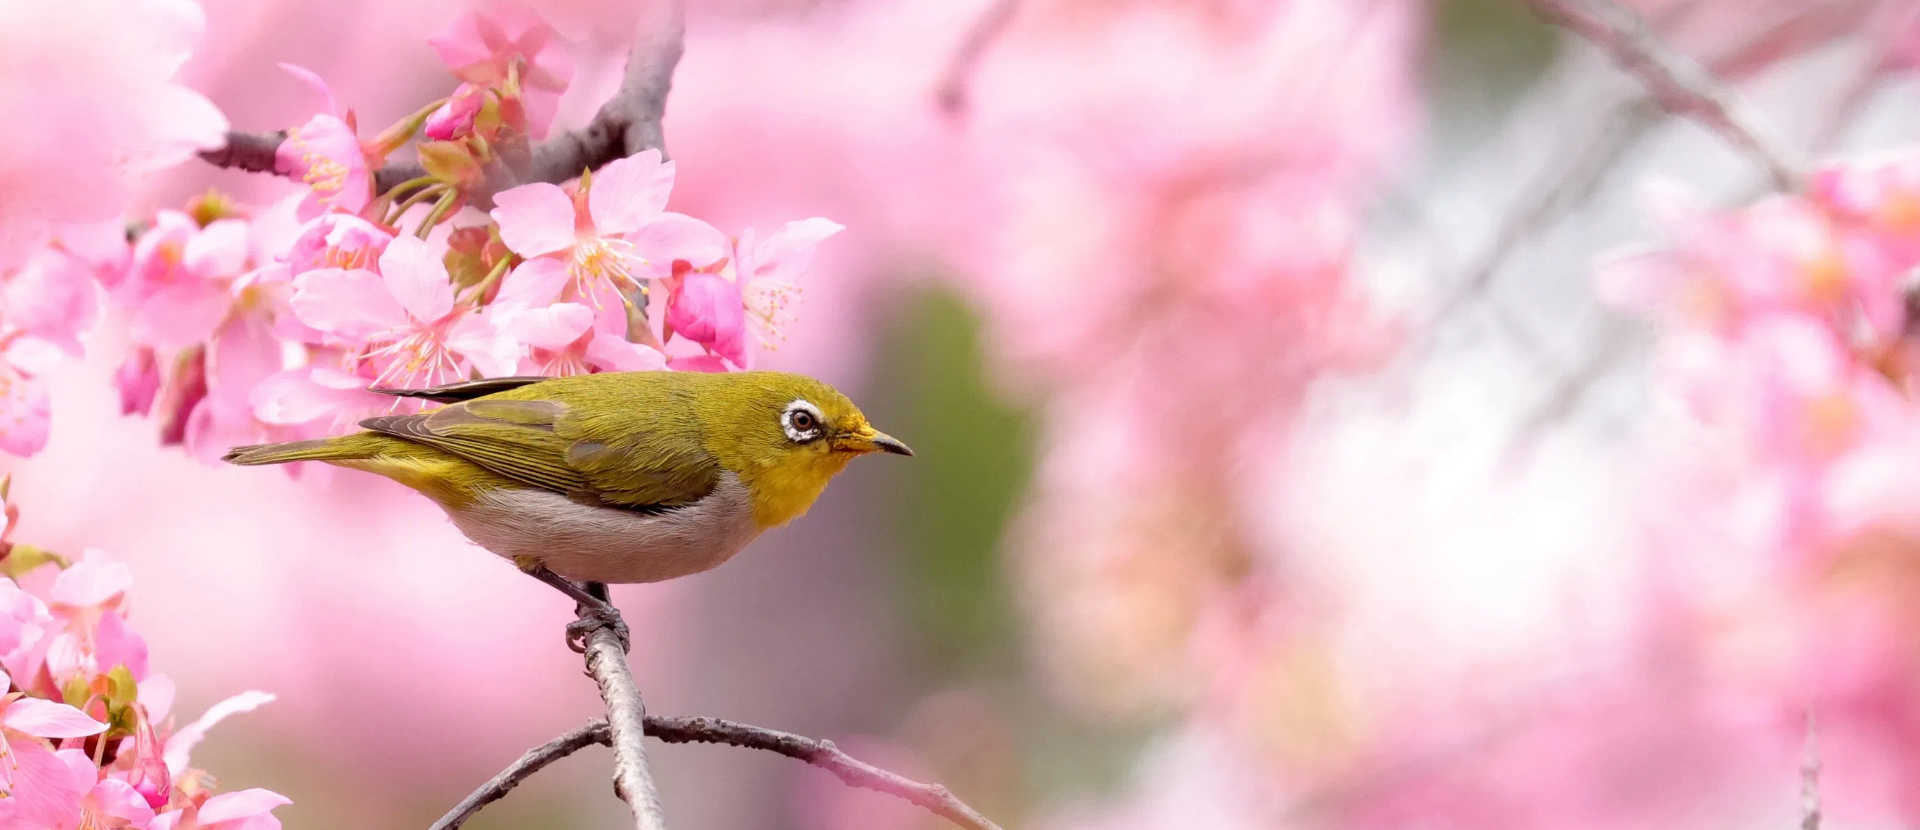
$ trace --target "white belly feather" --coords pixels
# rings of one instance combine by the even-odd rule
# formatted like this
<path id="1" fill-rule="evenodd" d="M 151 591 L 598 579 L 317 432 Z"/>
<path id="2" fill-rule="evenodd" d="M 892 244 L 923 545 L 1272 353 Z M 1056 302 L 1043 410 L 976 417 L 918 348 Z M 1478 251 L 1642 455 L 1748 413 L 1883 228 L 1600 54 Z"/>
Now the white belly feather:
<path id="1" fill-rule="evenodd" d="M 529 557 L 567 578 L 617 583 L 660 581 L 712 569 L 732 556 L 761 533 L 753 518 L 749 491 L 732 472 L 723 473 L 711 494 L 692 504 L 655 515 L 580 504 L 551 491 L 531 489 L 492 490 L 479 503 L 448 513 L 468 538 L 495 553 L 510 558 Z"/>

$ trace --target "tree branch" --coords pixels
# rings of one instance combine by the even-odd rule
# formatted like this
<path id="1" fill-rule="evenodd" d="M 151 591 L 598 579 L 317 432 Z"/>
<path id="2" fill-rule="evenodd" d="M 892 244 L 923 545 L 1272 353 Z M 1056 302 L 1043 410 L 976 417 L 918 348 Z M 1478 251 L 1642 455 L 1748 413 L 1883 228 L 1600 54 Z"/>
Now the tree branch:
<path id="1" fill-rule="evenodd" d="M 992 4 L 975 20 L 950 58 L 935 91 L 936 105 L 948 116 L 957 117 L 965 114 L 969 101 L 969 86 L 974 72 L 986 50 L 1009 27 L 1021 0 L 995 0 Z"/>
<path id="2" fill-rule="evenodd" d="M 429 830 L 456 830 L 483 807 L 503 797 L 513 788 L 544 767 L 589 745 L 595 744 L 608 745 L 611 741 L 606 721 L 595 720 L 582 727 L 569 732 L 527 752 L 456 805 L 431 826 Z"/>
<path id="3" fill-rule="evenodd" d="M 662 121 L 673 73 L 684 51 L 684 0 L 642 4 L 647 16 L 638 22 L 636 40 L 629 53 L 621 86 L 585 127 L 548 138 L 517 158 L 504 157 L 489 165 L 483 182 L 469 194 L 471 204 L 483 208 L 495 193 L 534 181 L 560 183 L 606 163 L 653 148 L 665 153 Z M 256 172 L 273 172 L 274 152 L 286 137 L 286 131 L 270 133 L 229 132 L 227 146 L 200 154 L 208 163 Z M 386 164 L 373 174 L 375 193 L 384 192 L 395 185 L 426 174 L 417 161 Z"/>
<path id="4" fill-rule="evenodd" d="M 1664 45 L 1645 25 L 1637 15 L 1612 0 L 1525 0 L 1543 19 L 1576 33 L 1606 50 L 1624 70 L 1636 76 L 1665 110 L 1695 119 L 1753 157 L 1783 189 L 1795 189 L 1800 181 L 1800 165 L 1738 112 L 1731 96 L 1710 72 Z"/>
<path id="5" fill-rule="evenodd" d="M 200 152 L 200 158 L 218 167 L 236 168 L 249 172 L 275 172 L 276 151 L 288 134 L 285 129 L 268 133 L 252 133 L 228 131 L 225 146 Z"/>
<path id="6" fill-rule="evenodd" d="M 646 760 L 643 740 L 646 716 L 644 703 L 626 659 L 626 647 L 619 632 L 611 625 L 598 625 L 587 634 L 584 651 L 586 671 L 597 683 L 608 713 L 608 735 L 615 757 L 613 781 L 615 794 L 628 803 L 634 815 L 636 830 L 666 830 L 663 814 Z M 606 586 L 599 583 L 587 583 L 587 590 L 606 601 Z M 587 606 L 579 607 L 579 619 L 590 620 Z"/>
<path id="7" fill-rule="evenodd" d="M 773 752 L 823 768 L 850 785 L 874 790 L 908 801 L 969 830 L 1000 830 L 999 826 L 957 798 L 943 786 L 920 783 L 853 758 L 826 741 L 718 718 L 649 716 L 644 719 L 644 734 L 667 743 L 717 743 Z M 612 733 L 606 721 L 594 720 L 526 753 L 468 796 L 432 826 L 430 830 L 455 830 L 484 806 L 505 796 L 509 791 L 542 768 L 590 744 L 610 745 Z"/>

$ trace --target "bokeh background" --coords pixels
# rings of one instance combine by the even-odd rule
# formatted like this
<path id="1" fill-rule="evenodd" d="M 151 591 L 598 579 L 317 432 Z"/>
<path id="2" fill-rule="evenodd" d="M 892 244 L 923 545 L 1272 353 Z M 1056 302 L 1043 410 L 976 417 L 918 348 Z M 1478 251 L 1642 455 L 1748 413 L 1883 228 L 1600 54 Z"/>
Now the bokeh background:
<path id="1" fill-rule="evenodd" d="M 1767 567 L 1703 531 L 1683 543 L 1649 543 L 1647 497 L 1668 453 L 1648 437 L 1650 324 L 1595 298 L 1594 258 L 1661 235 L 1648 194 L 1677 181 L 1704 204 L 1736 204 L 1766 191 L 1765 172 L 1714 132 L 1664 114 L 1601 52 L 1505 0 L 972 0 L 692 2 L 665 130 L 680 175 L 672 206 L 730 228 L 826 215 L 849 229 L 821 248 L 790 340 L 764 363 L 834 381 L 919 455 L 856 462 L 809 514 L 713 572 L 662 585 L 615 588 L 635 632 L 634 667 L 652 712 L 718 715 L 833 739 L 863 758 L 943 783 L 1007 827 L 1794 826 L 1812 734 L 1834 826 L 1900 826 L 1920 813 L 1920 775 L 1897 706 L 1839 708 L 1830 731 L 1806 728 L 1819 693 L 1773 675 L 1791 647 L 1698 600 L 1744 591 Z M 292 827 L 420 828 L 524 749 L 585 721 L 600 704 L 560 636 L 569 603 L 470 545 L 424 499 L 368 475 L 217 468 L 156 444 L 153 422 L 114 415 L 112 331 L 54 381 L 55 432 L 41 455 L 4 462 L 24 517 L 15 537 L 62 550 L 108 549 L 134 568 L 133 618 L 191 712 L 242 688 L 273 691 L 277 703 L 224 724 L 195 756 L 225 787 L 268 786 L 295 800 L 277 813 Z M 1899 147 L 1920 125 L 1902 51 L 1915 41 L 1905 2 L 1645 2 L 1636 6 L 1677 49 L 1719 69 L 1760 123 L 1796 152 L 1817 156 Z M 459 3 L 203 1 L 207 31 L 182 76 L 244 129 L 298 124 L 317 106 L 275 63 L 314 68 L 367 126 L 389 123 L 452 85 L 424 39 L 467 8 Z M 650 746 L 669 820 L 687 828 L 931 828 L 939 820 L 786 759 L 728 748 Z M 539 775 L 468 827 L 618 827 L 605 750 L 590 749 Z M 569 0 L 541 10 L 574 41 L 576 72 L 559 124 L 582 124 L 617 83 L 633 7 Z M 264 205 L 290 184 L 189 163 L 145 184 L 142 209 L 175 206 L 211 186 Z M 1911 677 L 1910 644 L 1862 660 Z"/>

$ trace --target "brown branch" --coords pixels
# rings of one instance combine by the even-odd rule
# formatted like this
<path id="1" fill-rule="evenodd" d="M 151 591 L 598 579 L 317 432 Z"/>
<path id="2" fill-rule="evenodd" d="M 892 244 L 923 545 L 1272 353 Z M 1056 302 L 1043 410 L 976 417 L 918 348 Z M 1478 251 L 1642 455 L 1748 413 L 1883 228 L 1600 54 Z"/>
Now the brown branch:
<path id="1" fill-rule="evenodd" d="M 717 743 L 778 753 L 827 770 L 849 785 L 875 790 L 908 801 L 969 830 L 1000 830 L 999 826 L 954 796 L 944 786 L 921 783 L 855 759 L 838 749 L 832 742 L 741 723 L 703 716 L 675 717 L 648 715 L 644 721 L 644 734 L 667 743 Z M 431 830 L 455 830 L 482 807 L 505 796 L 510 790 L 542 768 L 590 744 L 610 745 L 611 732 L 606 721 L 595 720 L 525 753 L 432 825 Z"/>
<path id="2" fill-rule="evenodd" d="M 971 79 L 987 48 L 1000 37 L 1011 23 L 1021 0 L 996 0 L 973 23 L 949 60 L 935 92 L 936 104 L 947 116 L 958 117 L 965 114 L 969 101 L 969 87 Z"/>
<path id="3" fill-rule="evenodd" d="M 615 757 L 613 781 L 615 794 L 628 803 L 634 816 L 636 830 L 665 830 L 662 807 L 646 761 L 644 743 L 646 713 L 643 699 L 627 662 L 624 626 L 600 624 L 592 627 L 586 636 L 583 650 L 587 674 L 595 680 L 607 709 L 608 738 Z M 596 595 L 610 610 L 605 584 L 588 582 L 586 592 Z M 594 623 L 585 604 L 576 609 L 582 623 Z"/>
<path id="4" fill-rule="evenodd" d="M 431 826 L 429 830 L 456 830 L 483 807 L 503 797 L 516 786 L 544 767 L 589 745 L 595 744 L 608 745 L 611 741 L 606 721 L 596 720 L 584 726 L 564 734 L 527 752 L 456 805 Z"/>
<path id="5" fill-rule="evenodd" d="M 1665 111 L 1695 119 L 1753 157 L 1783 189 L 1795 189 L 1800 181 L 1800 166 L 1737 111 L 1732 98 L 1712 73 L 1663 44 L 1637 15 L 1612 0 L 1524 0 L 1540 16 L 1587 39 L 1607 51 L 1622 68 L 1639 79 Z"/>
<path id="6" fill-rule="evenodd" d="M 673 72 L 684 51 L 684 10 L 682 0 L 642 4 L 648 16 L 639 22 L 637 38 L 629 53 L 622 85 L 585 127 L 545 139 L 518 158 L 501 158 L 488 166 L 484 180 L 468 195 L 473 206 L 486 207 L 495 193 L 534 181 L 562 182 L 612 161 L 653 148 L 665 153 L 662 121 Z M 274 171 L 273 153 L 286 136 L 285 131 L 273 133 L 229 133 L 227 146 L 201 153 L 201 157 L 214 165 L 258 172 Z M 400 183 L 426 174 L 418 162 L 395 162 L 383 166 L 373 174 L 375 193 L 383 192 Z"/>
<path id="7" fill-rule="evenodd" d="M 1819 779 L 1821 771 L 1821 764 L 1818 747 L 1815 717 L 1810 709 L 1806 714 L 1804 751 L 1800 769 L 1801 779 L 1801 813 L 1800 830 L 1820 830 L 1822 817 L 1822 807 L 1819 789 Z"/>
<path id="8" fill-rule="evenodd" d="M 276 172 L 276 151 L 288 134 L 286 130 L 266 133 L 228 132 L 226 144 L 220 148 L 203 151 L 199 154 L 202 159 L 218 167 L 235 168 L 249 172 Z"/>

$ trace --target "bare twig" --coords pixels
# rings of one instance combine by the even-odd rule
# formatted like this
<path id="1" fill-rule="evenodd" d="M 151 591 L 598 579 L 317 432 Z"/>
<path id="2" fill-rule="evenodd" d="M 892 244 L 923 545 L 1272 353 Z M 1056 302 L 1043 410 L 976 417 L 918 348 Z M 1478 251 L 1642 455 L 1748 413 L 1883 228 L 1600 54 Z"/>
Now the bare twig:
<path id="1" fill-rule="evenodd" d="M 1695 119 L 1746 152 L 1767 170 L 1779 188 L 1794 189 L 1800 181 L 1800 165 L 1739 112 L 1732 98 L 1712 73 L 1664 45 L 1635 13 L 1610 0 L 1524 0 L 1542 17 L 1583 37 L 1606 50 L 1623 69 L 1637 77 L 1665 110 Z"/>
<path id="2" fill-rule="evenodd" d="M 460 802 L 432 825 L 429 830 L 456 830 L 483 807 L 503 797 L 513 788 L 544 767 L 589 745 L 610 743 L 609 728 L 604 720 L 595 720 L 582 727 L 564 734 L 540 746 L 530 750 Z"/>
<path id="3" fill-rule="evenodd" d="M 1803 758 L 1800 770 L 1801 776 L 1801 813 L 1800 830 L 1819 830 L 1822 816 L 1819 782 L 1821 767 L 1818 749 L 1816 726 L 1813 712 L 1809 710 L 1806 716 L 1806 734 Z"/>
<path id="4" fill-rule="evenodd" d="M 969 830 L 999 830 L 998 826 L 956 797 L 943 786 L 921 783 L 852 758 L 827 741 L 717 718 L 648 715 L 644 721 L 644 734 L 668 743 L 716 743 L 774 752 L 828 770 L 850 785 L 871 789 L 908 801 Z M 596 720 L 529 751 L 465 799 L 433 825 L 431 830 L 455 830 L 482 807 L 499 799 L 538 770 L 590 744 L 610 745 L 612 733 L 606 721 Z"/>
<path id="5" fill-rule="evenodd" d="M 610 162 L 651 148 L 665 152 L 662 121 L 673 72 L 683 52 L 684 18 L 683 0 L 640 4 L 651 15 L 639 22 L 637 39 L 628 56 L 622 85 L 584 128 L 548 138 L 517 158 L 505 157 L 488 166 L 484 180 L 468 195 L 472 204 L 485 207 L 495 193 L 533 181 L 561 182 Z M 283 131 L 274 133 L 229 133 L 227 146 L 200 154 L 209 163 L 259 172 L 273 171 L 274 152 L 287 135 Z M 418 162 L 389 163 L 373 173 L 375 192 L 383 192 L 395 185 L 426 174 Z"/>
<path id="6" fill-rule="evenodd" d="M 216 149 L 203 151 L 199 154 L 202 159 L 216 166 L 240 169 L 249 172 L 276 172 L 276 151 L 287 136 L 287 130 L 266 133 L 228 132 L 225 146 Z"/>
<path id="7" fill-rule="evenodd" d="M 628 803 L 634 815 L 636 830 L 666 830 L 663 814 L 646 760 L 643 740 L 646 716 L 644 703 L 627 661 L 625 645 L 613 626 L 601 625 L 587 634 L 584 651 L 586 671 L 597 683 L 608 713 L 608 733 L 615 758 L 613 782 L 616 795 Z M 606 600 L 606 587 L 598 583 L 587 583 L 587 590 Z M 589 620 L 588 608 L 580 607 L 580 619 Z"/>
<path id="8" fill-rule="evenodd" d="M 971 79 L 985 51 L 1006 29 L 1011 22 L 1020 4 L 1020 0 L 995 0 L 992 4 L 975 20 L 950 58 L 935 92 L 936 103 L 944 114 L 957 117 L 964 114 L 968 104 Z"/>

